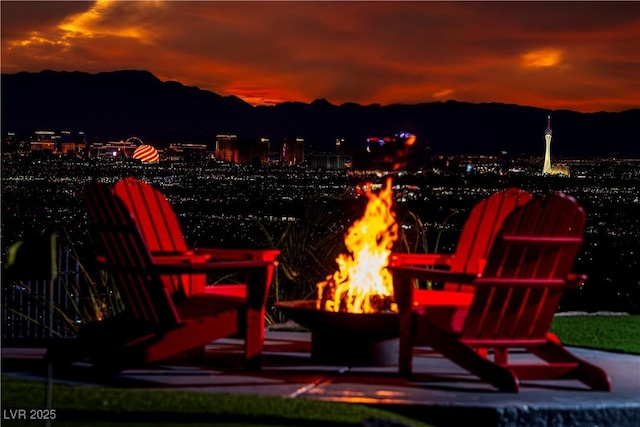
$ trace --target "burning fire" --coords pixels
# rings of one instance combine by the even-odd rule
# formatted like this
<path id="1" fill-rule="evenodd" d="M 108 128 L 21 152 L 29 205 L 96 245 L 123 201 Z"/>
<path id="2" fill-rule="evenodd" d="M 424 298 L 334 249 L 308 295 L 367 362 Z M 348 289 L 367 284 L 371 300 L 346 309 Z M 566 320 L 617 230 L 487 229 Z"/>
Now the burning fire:
<path id="1" fill-rule="evenodd" d="M 318 283 L 318 309 L 336 312 L 363 313 L 372 313 L 386 310 L 397 311 L 397 307 L 393 300 L 393 287 L 391 275 L 386 268 L 393 244 L 398 239 L 398 225 L 391 210 L 392 200 L 391 178 L 387 178 L 385 187 L 377 194 L 372 193 L 370 184 L 364 188 L 364 193 L 369 199 L 363 216 L 350 227 L 345 238 L 345 244 L 349 254 L 340 254 L 337 259 L 338 270 L 325 281 Z"/>

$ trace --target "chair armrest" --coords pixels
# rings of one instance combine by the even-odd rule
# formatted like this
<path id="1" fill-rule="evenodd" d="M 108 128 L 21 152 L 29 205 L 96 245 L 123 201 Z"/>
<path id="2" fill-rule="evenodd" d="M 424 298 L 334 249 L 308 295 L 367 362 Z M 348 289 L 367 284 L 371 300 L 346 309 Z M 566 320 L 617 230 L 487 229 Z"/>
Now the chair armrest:
<path id="1" fill-rule="evenodd" d="M 415 279 L 428 280 L 436 282 L 444 282 L 442 281 L 464 284 L 471 284 L 481 275 L 470 273 L 455 272 L 439 269 L 432 269 L 403 266 L 389 266 L 388 269 L 392 274 L 394 278 Z"/>
<path id="2" fill-rule="evenodd" d="M 251 260 L 240 261 L 200 262 L 193 262 L 192 258 L 169 257 L 160 262 L 154 263 L 146 268 L 142 267 L 133 268 L 120 265 L 115 265 L 108 262 L 100 262 L 101 266 L 108 269 L 116 269 L 122 271 L 147 271 L 152 270 L 153 273 L 160 274 L 181 274 L 204 273 L 211 271 L 222 271 L 235 270 L 239 272 L 244 271 L 249 271 L 257 269 L 267 269 L 273 266 L 274 261 Z"/>
<path id="3" fill-rule="evenodd" d="M 464 284 L 472 283 L 480 276 L 475 274 L 468 273 L 452 272 L 447 270 L 422 268 L 403 266 L 390 266 L 386 268 L 391 272 L 393 279 L 394 295 L 401 319 L 402 318 L 409 315 L 413 309 L 415 296 L 412 284 L 412 279 L 418 279 L 436 281 L 454 282 Z"/>
<path id="4" fill-rule="evenodd" d="M 193 253 L 183 252 L 177 252 L 173 253 L 165 252 L 154 252 L 152 255 L 152 259 L 154 263 L 163 264 L 167 263 L 186 262 L 206 262 L 210 258 L 206 255 L 194 255 Z"/>
<path id="5" fill-rule="evenodd" d="M 152 254 L 154 256 L 192 256 L 194 255 L 194 251 L 190 250 L 185 250 L 187 251 L 153 251 Z"/>
<path id="6" fill-rule="evenodd" d="M 389 264 L 393 266 L 415 265 L 436 266 L 449 266 L 452 262 L 455 254 L 441 254 L 433 253 L 435 254 L 419 253 L 391 253 L 389 260 Z"/>
<path id="7" fill-rule="evenodd" d="M 277 249 L 235 249 L 213 248 L 197 248 L 193 251 L 195 255 L 207 255 L 213 260 L 257 260 L 274 261 L 281 251 Z"/>
<path id="8" fill-rule="evenodd" d="M 246 271 L 256 269 L 264 269 L 273 266 L 273 261 L 252 260 L 242 261 L 199 262 L 191 262 L 191 259 L 188 259 L 183 262 L 170 262 L 155 264 L 152 267 L 157 273 L 162 274 L 197 273 L 202 273 L 212 271 L 220 271 L 229 270 Z"/>
<path id="9" fill-rule="evenodd" d="M 158 274 L 187 274 L 228 271 L 236 273 L 244 273 L 247 286 L 246 299 L 246 303 L 249 308 L 256 310 L 263 310 L 265 305 L 271 283 L 271 273 L 273 270 L 274 261 L 251 260 L 247 261 L 194 262 L 189 261 L 159 264 L 154 264 L 150 267 Z"/>

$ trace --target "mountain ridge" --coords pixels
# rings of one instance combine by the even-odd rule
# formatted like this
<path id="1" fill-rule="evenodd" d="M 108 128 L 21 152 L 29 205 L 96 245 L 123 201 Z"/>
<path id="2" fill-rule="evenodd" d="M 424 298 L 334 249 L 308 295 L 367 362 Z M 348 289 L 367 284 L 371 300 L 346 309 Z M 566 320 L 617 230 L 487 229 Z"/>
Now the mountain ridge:
<path id="1" fill-rule="evenodd" d="M 493 102 L 473 103 L 450 100 L 412 104 L 364 105 L 348 102 L 338 105 L 320 97 L 309 103 L 297 101 L 280 103 L 272 106 L 252 106 L 236 96 L 224 96 L 171 80 L 163 82 L 147 70 L 122 70 L 92 74 L 83 72 L 44 70 L 38 73 L 24 72 L 2 75 L 2 130 L 24 132 L 45 129 L 83 130 L 94 138 L 117 140 L 133 135 L 159 146 L 174 142 L 196 142 L 212 144 L 217 133 L 232 133 L 243 139 L 266 137 L 274 139 L 304 137 L 310 151 L 330 151 L 336 138 L 346 138 L 348 148 L 355 150 L 362 146 L 366 138 L 389 136 L 401 131 L 413 132 L 421 145 L 430 147 L 435 153 L 452 154 L 495 154 L 502 151 L 518 154 L 539 154 L 543 149 L 547 115 L 551 115 L 554 134 L 552 148 L 554 155 L 601 155 L 609 153 L 638 153 L 640 137 L 640 109 L 611 112 L 584 113 Z"/>

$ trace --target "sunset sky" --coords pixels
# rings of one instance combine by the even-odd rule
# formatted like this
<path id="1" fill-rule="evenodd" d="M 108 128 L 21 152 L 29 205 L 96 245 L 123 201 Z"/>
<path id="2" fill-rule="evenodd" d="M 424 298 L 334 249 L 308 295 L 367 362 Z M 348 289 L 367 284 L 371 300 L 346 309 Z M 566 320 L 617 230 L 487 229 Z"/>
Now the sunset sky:
<path id="1" fill-rule="evenodd" d="M 173 80 L 223 95 L 235 95 L 252 104 L 272 104 L 285 101 L 309 102 L 321 97 L 336 105 L 345 102 L 391 104 L 454 100 L 470 102 L 500 102 L 554 109 L 567 109 L 584 112 L 611 111 L 640 108 L 640 2 L 616 2 L 266 2 L 102 1 L 91 2 L 1 1 L 1 73 L 44 70 L 97 72 L 130 69 L 148 70 L 162 80 Z"/>

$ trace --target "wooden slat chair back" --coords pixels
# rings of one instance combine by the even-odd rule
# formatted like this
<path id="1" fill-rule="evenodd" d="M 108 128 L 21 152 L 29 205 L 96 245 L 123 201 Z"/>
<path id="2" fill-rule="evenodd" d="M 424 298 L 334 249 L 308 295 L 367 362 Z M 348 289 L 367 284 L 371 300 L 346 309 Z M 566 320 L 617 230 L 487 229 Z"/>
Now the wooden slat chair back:
<path id="1" fill-rule="evenodd" d="M 482 379 L 505 391 L 518 392 L 520 380 L 539 379 L 577 379 L 593 389 L 610 390 L 610 379 L 603 370 L 576 357 L 568 351 L 548 332 L 564 290 L 581 284 L 586 277 L 570 273 L 581 244 L 586 214 L 572 197 L 558 193 L 534 198 L 526 204 L 515 209 L 505 220 L 490 249 L 485 267 L 481 274 L 410 267 L 390 267 L 394 280 L 394 289 L 400 313 L 400 347 L 399 370 L 405 374 L 411 374 L 412 346 L 417 342 L 430 347 Z M 414 309 L 411 282 L 415 278 L 448 280 L 472 285 L 476 288 L 471 303 L 460 316 L 460 306 Z M 509 349 L 524 348 L 543 363 L 510 364 Z M 478 349 L 494 349 L 493 361 L 486 357 L 486 350 L 479 354 Z M 458 314 L 447 317 L 447 312 Z"/>
<path id="2" fill-rule="evenodd" d="M 546 198 L 537 198 L 524 209 L 518 210 L 505 221 L 499 237 L 494 244 L 481 278 L 474 282 L 477 289 L 460 338 L 470 344 L 478 340 L 485 344 L 498 345 L 505 338 L 508 346 L 513 346 L 514 341 L 545 340 L 554 315 L 567 284 L 566 280 L 569 276 L 581 244 L 586 215 L 583 209 L 569 196 L 557 194 Z"/>
<path id="3" fill-rule="evenodd" d="M 204 261 L 210 257 L 206 256 L 194 256 L 193 251 L 189 250 L 177 217 L 168 201 L 163 194 L 148 184 L 131 177 L 127 177 L 115 183 L 112 191 L 120 198 L 136 221 L 150 251 L 157 255 L 179 255 L 191 257 L 196 261 Z M 178 299 L 193 293 L 199 293 L 206 287 L 206 274 L 177 276 L 173 275 L 164 275 L 162 279 L 165 285 L 172 293 L 173 297 Z"/>
<path id="4" fill-rule="evenodd" d="M 135 321 L 147 325 L 150 329 L 163 330 L 170 329 L 182 323 L 180 318 L 166 289 L 159 276 L 147 274 L 153 264 L 151 255 L 137 225 L 124 205 L 114 198 L 109 187 L 94 180 L 86 185 L 84 199 L 95 230 L 94 235 L 105 257 L 106 266 L 118 266 L 110 269 L 126 309 Z"/>
<path id="5" fill-rule="evenodd" d="M 150 252 L 182 253 L 189 251 L 179 222 L 171 206 L 164 195 L 148 184 L 133 178 L 128 177 L 116 182 L 113 188 L 114 193 L 120 197 L 136 220 L 144 237 Z"/>
<path id="6" fill-rule="evenodd" d="M 163 194 L 151 185 L 130 176 L 117 182 L 114 186 L 113 191 L 124 203 L 138 224 L 145 240 L 153 255 L 157 255 L 185 257 L 195 262 L 202 262 L 208 260 L 251 260 L 274 261 L 281 251 L 274 249 L 253 249 L 189 248 L 184 237 L 178 218 L 170 204 Z M 207 286 L 207 274 L 190 274 L 179 276 L 163 276 L 164 283 L 177 296 L 197 294 L 205 292 L 213 294 L 224 295 L 230 298 L 244 298 L 246 294 L 246 288 L 244 284 L 230 284 L 211 286 Z M 268 270 L 268 282 L 271 283 L 275 267 L 271 265 Z"/>
<path id="7" fill-rule="evenodd" d="M 491 246 L 505 219 L 516 207 L 523 205 L 533 198 L 531 194 L 518 188 L 510 188 L 495 193 L 477 203 L 471 211 L 465 223 L 456 246 L 453 256 L 433 254 L 415 254 L 393 253 L 391 257 L 391 265 L 399 265 L 430 266 L 440 264 L 446 265 L 453 271 L 472 273 L 482 273 Z M 458 291 L 471 292 L 475 291 L 475 287 L 453 283 L 445 283 L 443 290 L 450 291 Z"/>
<path id="8" fill-rule="evenodd" d="M 496 193 L 478 203 L 471 212 L 460 235 L 456 248 L 456 254 L 451 263 L 450 270 L 472 273 L 482 273 L 486 261 L 493 242 L 505 219 L 516 207 L 526 204 L 533 197 L 529 192 L 515 188 L 511 188 Z M 445 285 L 445 290 L 474 291 L 473 287 L 467 287 L 463 285 L 450 283 Z"/>

